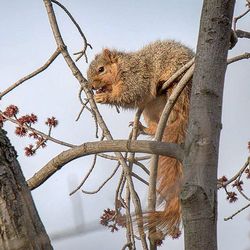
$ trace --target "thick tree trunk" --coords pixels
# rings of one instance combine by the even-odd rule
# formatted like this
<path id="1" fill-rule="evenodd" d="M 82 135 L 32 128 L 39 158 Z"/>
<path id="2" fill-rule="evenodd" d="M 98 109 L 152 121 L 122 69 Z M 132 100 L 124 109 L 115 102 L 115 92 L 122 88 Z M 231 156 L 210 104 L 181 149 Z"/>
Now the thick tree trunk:
<path id="1" fill-rule="evenodd" d="M 221 114 L 223 89 L 227 55 L 230 37 L 231 23 L 235 1 L 233 0 L 204 0 L 200 26 L 199 37 L 195 64 L 196 64 L 193 80 L 193 84 L 191 96 L 191 105 L 190 110 L 189 123 L 185 145 L 184 170 L 185 179 L 181 194 L 181 198 L 183 215 L 185 246 L 185 250 L 201 250 L 206 249 L 213 250 L 217 249 L 217 170 L 219 141 L 221 126 Z"/>
<path id="2" fill-rule="evenodd" d="M 6 132 L 0 128 L 0 250 L 48 250 L 53 249 L 33 202 L 30 191 L 26 183 L 18 162 L 16 158 L 17 156 L 15 149 L 11 145 L 8 138 L 6 136 Z"/>

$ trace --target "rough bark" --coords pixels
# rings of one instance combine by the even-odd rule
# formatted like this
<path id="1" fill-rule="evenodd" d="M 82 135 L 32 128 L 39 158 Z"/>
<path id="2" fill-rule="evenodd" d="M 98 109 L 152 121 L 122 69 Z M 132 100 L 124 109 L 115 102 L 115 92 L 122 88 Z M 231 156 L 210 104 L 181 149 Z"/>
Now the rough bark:
<path id="1" fill-rule="evenodd" d="M 221 126 L 221 115 L 224 79 L 227 62 L 227 54 L 229 46 L 231 23 L 235 1 L 233 0 L 205 0 L 203 4 L 196 58 L 195 63 L 196 65 L 193 78 L 193 84 L 191 96 L 191 102 L 188 131 L 185 144 L 184 167 L 184 171 L 185 179 L 181 194 L 181 198 L 183 215 L 185 246 L 185 250 L 217 249 L 217 172 L 219 141 Z"/>
<path id="2" fill-rule="evenodd" d="M 39 250 L 43 249 L 46 250 L 53 249 L 50 242 L 43 225 L 40 219 L 31 196 L 30 191 L 26 183 L 18 162 L 16 158 L 17 156 L 15 149 L 11 145 L 9 140 L 6 136 L 6 132 L 0 128 L 0 250 Z"/>

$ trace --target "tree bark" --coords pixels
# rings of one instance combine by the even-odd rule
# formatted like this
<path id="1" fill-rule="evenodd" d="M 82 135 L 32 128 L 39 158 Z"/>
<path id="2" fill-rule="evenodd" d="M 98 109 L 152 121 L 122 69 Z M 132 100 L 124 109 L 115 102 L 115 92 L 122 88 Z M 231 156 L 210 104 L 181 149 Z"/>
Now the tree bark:
<path id="1" fill-rule="evenodd" d="M 221 116 L 224 79 L 227 62 L 227 54 L 229 46 L 232 16 L 235 2 L 234 0 L 204 0 L 200 24 L 200 28 L 195 63 L 196 67 L 194 72 L 191 99 L 189 121 L 187 136 L 185 143 L 184 168 L 184 174 L 185 178 L 181 193 L 181 199 L 183 215 L 185 250 L 217 249 L 217 173 L 219 141 L 221 126 Z"/>
<path id="2" fill-rule="evenodd" d="M 36 209 L 29 189 L 23 175 L 19 164 L 17 160 L 17 155 L 15 150 L 10 143 L 9 139 L 6 136 L 6 132 L 0 128 L 0 250 L 42 250 L 40 249 L 48 250 L 53 249 Z"/>

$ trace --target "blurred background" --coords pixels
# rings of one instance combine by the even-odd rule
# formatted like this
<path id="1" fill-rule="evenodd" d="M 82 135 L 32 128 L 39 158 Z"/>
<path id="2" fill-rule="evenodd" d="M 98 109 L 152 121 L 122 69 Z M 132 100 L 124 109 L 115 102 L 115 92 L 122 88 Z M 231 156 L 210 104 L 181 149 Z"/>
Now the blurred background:
<path id="1" fill-rule="evenodd" d="M 134 0 L 120 1 L 111 0 L 103 1 L 90 0 L 82 1 L 77 0 L 59 1 L 65 5 L 80 25 L 93 49 L 86 51 L 90 62 L 94 55 L 106 47 L 129 51 L 137 50 L 145 45 L 158 39 L 174 39 L 187 45 L 195 51 L 196 47 L 202 3 L 196 0 L 164 1 Z M 91 165 L 93 155 L 76 160 L 65 166 L 41 186 L 32 192 L 40 216 L 56 250 L 105 249 L 114 250 L 121 249 L 125 242 L 125 230 L 112 233 L 98 223 L 104 209 L 114 207 L 114 196 L 119 173 L 96 195 L 86 195 L 80 191 L 69 197 L 69 193 L 81 182 Z M 60 55 L 48 69 L 25 83 L 7 95 L 0 103 L 1 110 L 12 103 L 20 108 L 20 115 L 34 113 L 38 115 L 39 123 L 35 126 L 46 133 L 47 129 L 43 122 L 49 117 L 54 116 L 59 120 L 59 126 L 52 131 L 52 136 L 73 144 L 78 144 L 95 140 L 95 125 L 90 114 L 86 110 L 78 122 L 75 121 L 81 107 L 78 97 L 79 85 Z M 44 64 L 57 47 L 52 35 L 43 1 L 24 0 L 26 1 L 11 0 L 13 1 L 2 1 L 0 12 L 0 92 L 16 81 Z M 250 80 L 249 60 L 229 65 L 226 77 L 223 110 L 223 127 L 222 131 L 219 164 L 219 176 L 225 175 L 230 177 L 243 165 L 248 156 L 247 143 L 250 139 L 249 123 L 250 91 Z M 221 189 L 219 193 L 218 240 L 219 249 L 246 249 L 250 246 L 249 233 L 250 223 L 248 218 L 250 210 L 245 210 L 232 220 L 225 222 L 223 218 L 229 216 L 247 203 L 242 198 L 234 204 L 228 204 L 225 194 Z M 12 142 L 19 154 L 18 158 L 25 176 L 28 179 L 51 159 L 66 148 L 49 142 L 46 148 L 37 152 L 34 157 L 26 157 L 23 150 L 32 140 L 14 135 L 14 125 L 6 123 L 5 127 Z M 134 111 L 123 111 L 119 114 L 110 107 L 100 106 L 101 112 L 114 138 L 127 138 L 129 132 L 128 123 L 133 120 Z M 63 11 L 55 5 L 59 26 L 66 44 L 71 54 L 82 49 L 83 43 L 77 30 Z M 96 168 L 84 186 L 84 190 L 95 190 L 111 173 L 115 166 L 115 162 L 98 160 Z M 250 51 L 250 41 L 241 39 L 228 57 Z M 167 239 L 162 249 L 184 250 L 183 237 L 177 240 Z M 238 21 L 239 28 L 249 31 L 250 15 Z M 245 9 L 245 1 L 241 0 L 236 2 L 235 15 L 241 14 Z M 144 207 L 146 203 L 145 185 L 137 184 Z M 77 64 L 85 77 L 88 65 L 82 58 Z M 83 233 L 72 235 L 75 230 L 80 228 Z M 249 186 L 245 185 L 246 193 Z"/>

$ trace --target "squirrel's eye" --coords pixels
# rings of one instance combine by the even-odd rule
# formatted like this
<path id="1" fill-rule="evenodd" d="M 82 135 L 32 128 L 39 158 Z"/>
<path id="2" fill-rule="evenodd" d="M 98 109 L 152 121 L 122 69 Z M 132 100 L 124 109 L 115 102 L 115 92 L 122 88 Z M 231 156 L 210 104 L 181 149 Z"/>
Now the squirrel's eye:
<path id="1" fill-rule="evenodd" d="M 104 67 L 102 66 L 98 68 L 98 72 L 100 73 L 104 72 Z"/>

